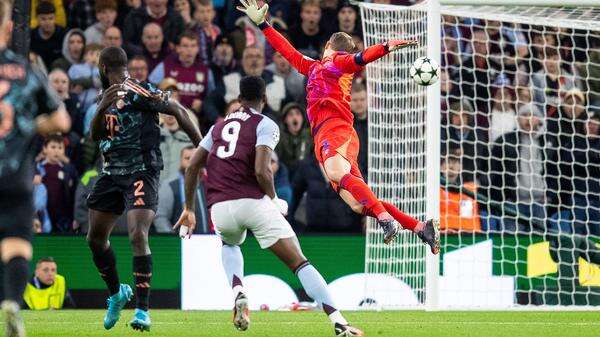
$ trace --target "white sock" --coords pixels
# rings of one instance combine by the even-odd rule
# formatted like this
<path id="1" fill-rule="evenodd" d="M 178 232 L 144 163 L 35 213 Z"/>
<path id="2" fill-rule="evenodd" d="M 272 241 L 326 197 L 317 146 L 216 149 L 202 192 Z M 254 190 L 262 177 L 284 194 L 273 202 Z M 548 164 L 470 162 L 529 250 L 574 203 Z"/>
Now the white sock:
<path id="1" fill-rule="evenodd" d="M 240 246 L 225 245 L 225 243 L 222 247 L 222 263 L 226 273 L 229 283 L 232 287 L 234 295 L 234 299 L 241 292 L 243 292 L 243 286 L 242 282 L 243 276 L 243 267 L 244 265 L 243 256 L 239 247 Z"/>
<path id="2" fill-rule="evenodd" d="M 329 317 L 332 323 L 339 323 L 344 325 L 348 324 L 340 312 L 336 309 L 333 301 L 327 288 L 327 284 L 319 272 L 309 263 L 306 262 L 295 271 L 307 294 L 318 303 Z"/>

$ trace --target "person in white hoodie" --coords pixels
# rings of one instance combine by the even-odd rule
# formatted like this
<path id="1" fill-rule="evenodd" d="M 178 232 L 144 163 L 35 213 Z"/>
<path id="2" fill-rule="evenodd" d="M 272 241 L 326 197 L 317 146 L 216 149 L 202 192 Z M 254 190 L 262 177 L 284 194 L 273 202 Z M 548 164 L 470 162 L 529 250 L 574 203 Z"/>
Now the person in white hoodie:
<path id="1" fill-rule="evenodd" d="M 87 41 L 83 31 L 77 28 L 75 28 L 68 31 L 63 40 L 62 53 L 63 57 L 56 60 L 50 65 L 50 69 L 61 68 L 64 72 L 68 72 L 70 67 L 75 64 L 80 64 L 84 62 L 84 51 Z"/>

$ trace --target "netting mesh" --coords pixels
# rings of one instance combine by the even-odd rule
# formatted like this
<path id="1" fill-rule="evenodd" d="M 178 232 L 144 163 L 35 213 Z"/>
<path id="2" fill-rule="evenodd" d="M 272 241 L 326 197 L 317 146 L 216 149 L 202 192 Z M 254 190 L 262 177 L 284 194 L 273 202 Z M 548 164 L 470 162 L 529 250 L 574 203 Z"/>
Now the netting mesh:
<path id="1" fill-rule="evenodd" d="M 426 90 L 413 82 L 409 75 L 410 66 L 415 59 L 426 54 L 427 38 L 427 11 L 393 7 L 370 7 L 362 6 L 365 45 L 372 45 L 392 39 L 414 39 L 420 41 L 420 47 L 404 49 L 367 66 L 367 78 L 369 117 L 369 184 L 379 198 L 393 203 L 409 213 L 423 220 L 426 214 L 426 115 L 427 111 Z M 422 303 L 425 298 L 425 249 L 411 233 L 404 232 L 398 240 L 401 244 L 395 244 L 389 247 L 383 244 L 383 235 L 374 222 L 369 222 L 367 232 L 366 269 L 367 274 L 386 274 L 398 277 L 412 288 L 417 299 Z M 367 294 L 378 289 L 377 280 L 367 280 Z"/>
<path id="2" fill-rule="evenodd" d="M 600 255 L 596 242 L 600 234 L 600 11 L 596 8 L 563 8 L 484 6 L 443 6 L 442 10 L 441 157 L 440 212 L 443 231 L 439 297 L 442 307 L 507 307 L 525 305 L 600 305 Z M 416 57 L 426 55 L 426 49 L 406 51 L 368 67 L 369 103 L 370 183 L 381 197 L 393 201 L 409 213 L 422 219 L 424 215 L 425 149 L 425 91 L 408 82 L 408 66 Z M 394 247 L 383 247 L 381 236 L 374 227 L 370 227 L 367 236 L 366 272 L 394 274 L 412 287 L 419 300 L 423 301 L 424 275 L 423 249 L 409 233 Z M 366 45 L 397 34 L 424 42 L 428 37 L 424 7 L 377 7 L 362 5 Z"/>

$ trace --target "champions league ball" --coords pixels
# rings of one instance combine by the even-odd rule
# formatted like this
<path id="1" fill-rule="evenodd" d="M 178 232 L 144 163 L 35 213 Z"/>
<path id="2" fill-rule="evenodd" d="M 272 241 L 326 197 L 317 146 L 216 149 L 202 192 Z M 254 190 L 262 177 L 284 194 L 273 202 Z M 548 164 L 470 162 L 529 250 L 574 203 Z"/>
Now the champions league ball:
<path id="1" fill-rule="evenodd" d="M 438 63 L 434 60 L 430 58 L 426 57 L 419 57 L 413 64 L 410 69 L 410 75 L 413 79 L 418 85 L 427 86 L 433 84 L 437 82 L 440 76 L 440 71 Z"/>

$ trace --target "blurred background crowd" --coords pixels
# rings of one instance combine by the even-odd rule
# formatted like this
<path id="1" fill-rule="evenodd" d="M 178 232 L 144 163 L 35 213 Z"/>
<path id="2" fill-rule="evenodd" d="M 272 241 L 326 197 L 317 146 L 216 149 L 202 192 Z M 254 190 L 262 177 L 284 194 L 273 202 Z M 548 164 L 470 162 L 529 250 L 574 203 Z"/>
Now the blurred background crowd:
<path id="1" fill-rule="evenodd" d="M 96 98 L 101 88 L 97 63 L 101 48 L 120 45 L 128 54 L 130 76 L 140 81 L 148 81 L 169 92 L 193 113 L 193 118 L 203 133 L 229 112 L 239 109 L 238 82 L 245 75 L 261 76 L 267 83 L 267 104 L 264 113 L 281 125 L 281 140 L 272 159 L 277 195 L 290 203 L 290 217 L 296 232 L 363 232 L 364 219 L 352 212 L 329 186 L 314 157 L 312 141 L 306 118 L 305 78 L 267 44 L 260 30 L 237 10 L 233 0 L 32 0 L 30 61 L 49 75 L 49 83 L 63 100 L 74 122 L 70 133 L 39 139 L 35 196 L 37 213 L 36 231 L 42 233 L 74 233 L 87 231 L 86 197 L 100 172 L 101 160 L 97 144 L 89 138 L 89 126 L 96 109 Z M 442 158 L 441 218 L 446 231 L 505 231 L 555 230 L 600 233 L 600 37 L 592 33 L 444 16 L 442 27 Z M 332 32 L 343 31 L 353 36 L 359 50 L 363 48 L 359 9 L 343 0 L 273 0 L 269 2 L 272 25 L 286 36 L 298 50 L 309 57 L 320 58 L 323 46 Z M 161 175 L 159 205 L 153 232 L 169 233 L 183 205 L 183 173 L 193 152 L 193 145 L 172 117 L 161 117 L 161 148 L 165 167 Z M 368 146 L 367 95 L 364 74 L 355 75 L 351 105 L 361 144 L 359 161 L 363 174 L 368 177 Z M 200 207 L 205 199 L 203 186 L 198 187 L 199 234 L 213 231 L 205 207 Z M 410 5 L 409 1 L 375 0 L 380 3 Z M 125 232 L 124 220 L 119 220 L 121 230 Z M 518 217 L 506 215 L 517 209 Z"/>

